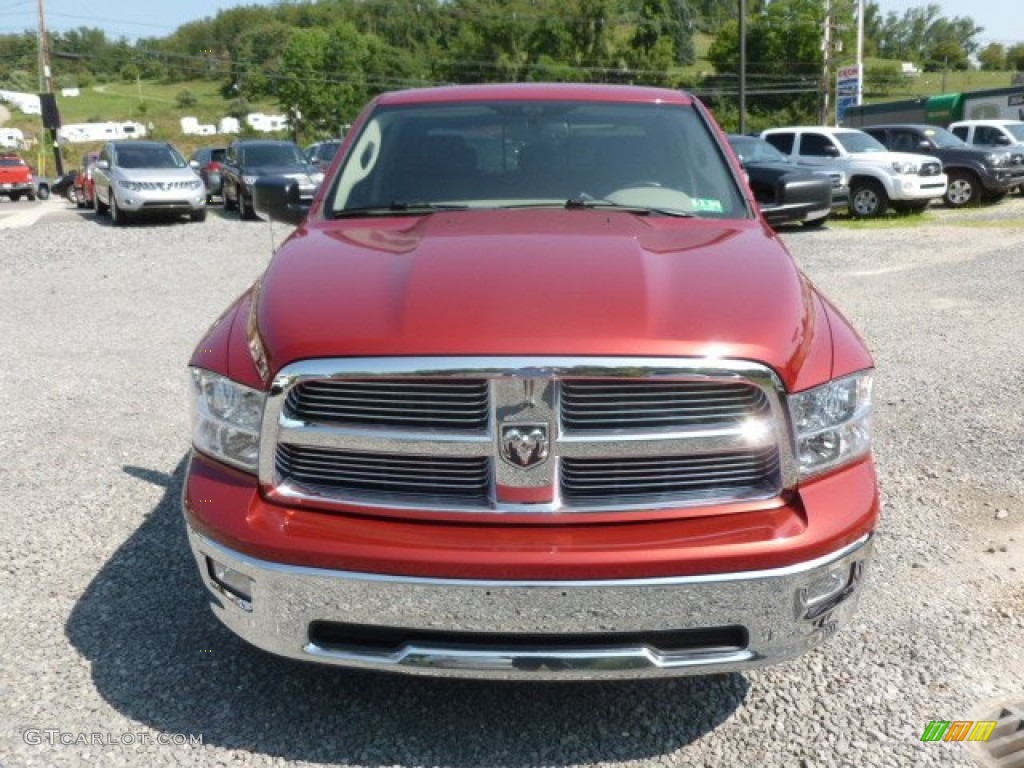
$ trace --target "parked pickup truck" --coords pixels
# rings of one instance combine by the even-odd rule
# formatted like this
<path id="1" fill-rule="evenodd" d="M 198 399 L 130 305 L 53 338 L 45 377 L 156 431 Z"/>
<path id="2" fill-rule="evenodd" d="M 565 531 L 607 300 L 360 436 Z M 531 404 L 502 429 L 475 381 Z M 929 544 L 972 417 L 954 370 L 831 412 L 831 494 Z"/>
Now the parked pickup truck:
<path id="1" fill-rule="evenodd" d="M 947 190 L 942 202 L 947 206 L 955 208 L 1000 200 L 1011 190 L 1024 182 L 1024 155 L 1001 149 L 985 148 L 968 144 L 951 132 L 938 126 L 920 124 L 883 124 L 866 127 L 864 131 L 878 140 L 890 150 L 928 155 L 941 161 L 948 178 Z"/>
<path id="2" fill-rule="evenodd" d="M 840 170 L 845 173 L 850 188 L 849 213 L 857 217 L 874 217 L 883 215 L 890 207 L 908 213 L 922 211 L 933 200 L 945 196 L 948 178 L 943 172 L 941 161 L 907 153 L 890 152 L 878 141 L 860 130 L 814 126 L 771 129 L 762 132 L 761 137 L 801 165 L 826 170 Z"/>
<path id="3" fill-rule="evenodd" d="M 6 196 L 12 201 L 18 201 L 23 195 L 30 200 L 36 200 L 36 190 L 30 167 L 17 154 L 9 153 L 0 154 L 0 197 Z"/>
<path id="4" fill-rule="evenodd" d="M 182 495 L 188 540 L 216 617 L 246 641 L 276 654 L 325 664 L 441 675 L 570 679 L 690 674 L 735 670 L 792 658 L 821 643 L 849 621 L 864 580 L 880 507 L 869 437 L 873 361 L 853 328 L 801 272 L 762 216 L 719 129 L 699 100 L 679 91 L 625 86 L 522 84 L 444 87 L 379 95 L 360 114 L 327 178 L 309 203 L 295 178 L 267 177 L 254 181 L 254 204 L 265 217 L 298 225 L 260 278 L 211 327 L 189 361 L 193 448 Z"/>

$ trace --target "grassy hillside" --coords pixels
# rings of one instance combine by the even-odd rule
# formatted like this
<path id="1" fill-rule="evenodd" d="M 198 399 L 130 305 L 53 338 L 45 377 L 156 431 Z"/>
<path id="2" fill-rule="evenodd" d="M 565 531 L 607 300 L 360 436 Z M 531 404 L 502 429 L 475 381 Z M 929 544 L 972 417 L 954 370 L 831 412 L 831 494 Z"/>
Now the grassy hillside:
<path id="1" fill-rule="evenodd" d="M 866 94 L 865 103 L 879 103 L 889 101 L 932 96 L 940 94 L 1008 87 L 1012 85 L 1013 73 L 1006 71 L 974 71 L 927 72 L 914 76 L 903 77 L 902 81 L 880 92 Z M 899 68 L 899 62 L 876 59 L 867 59 L 864 64 L 869 73 L 874 68 Z"/>
<path id="2" fill-rule="evenodd" d="M 227 114 L 231 103 L 219 94 L 220 83 L 200 80 L 171 84 L 143 80 L 139 82 L 115 82 L 83 88 L 78 97 L 57 96 L 57 102 L 63 124 L 94 122 L 121 122 L 131 120 L 153 127 L 148 137 L 171 142 L 188 157 L 196 147 L 222 144 L 229 140 L 224 136 L 186 136 L 181 133 L 180 118 L 187 116 L 196 117 L 200 123 L 215 123 Z M 8 125 L 21 129 L 26 137 L 33 137 L 38 141 L 44 139 L 40 116 L 26 115 L 9 106 L 11 116 Z M 39 167 L 44 174 L 53 172 L 52 153 L 47 146 L 41 153 L 38 149 L 24 153 L 26 160 Z M 73 167 L 83 153 L 97 148 L 99 144 L 66 144 L 62 150 L 66 169 Z M 185 89 L 197 99 L 193 106 L 182 108 L 178 106 L 178 95 Z M 251 103 L 252 111 L 275 113 L 280 111 L 274 103 Z"/>

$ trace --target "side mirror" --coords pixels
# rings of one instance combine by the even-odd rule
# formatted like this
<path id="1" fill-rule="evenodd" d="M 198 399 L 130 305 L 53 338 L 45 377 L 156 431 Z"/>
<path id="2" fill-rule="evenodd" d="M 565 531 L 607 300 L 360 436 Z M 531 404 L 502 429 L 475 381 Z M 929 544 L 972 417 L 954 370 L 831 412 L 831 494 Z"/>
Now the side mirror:
<path id="1" fill-rule="evenodd" d="M 190 160 L 189 162 L 189 166 L 193 169 L 198 171 L 200 167 L 200 163 L 196 160 Z"/>
<path id="2" fill-rule="evenodd" d="M 830 157 L 834 158 L 839 157 L 839 150 L 832 144 L 828 144 L 824 146 L 823 151 L 824 155 Z"/>
<path id="3" fill-rule="evenodd" d="M 109 162 L 104 159 L 100 159 L 95 162 L 95 167 L 102 170 L 109 170 L 110 166 Z"/>
<path id="4" fill-rule="evenodd" d="M 927 152 L 933 149 L 932 145 L 927 139 L 923 139 L 918 142 L 917 146 L 917 150 Z"/>
<path id="5" fill-rule="evenodd" d="M 999 134 L 995 140 L 995 145 L 1005 146 L 1014 143 L 1009 137 L 1003 134 Z"/>
<path id="6" fill-rule="evenodd" d="M 294 179 L 277 176 L 257 177 L 253 187 L 253 206 L 257 212 L 271 219 L 298 226 L 306 217 L 311 206 L 301 201 L 298 184 Z"/>

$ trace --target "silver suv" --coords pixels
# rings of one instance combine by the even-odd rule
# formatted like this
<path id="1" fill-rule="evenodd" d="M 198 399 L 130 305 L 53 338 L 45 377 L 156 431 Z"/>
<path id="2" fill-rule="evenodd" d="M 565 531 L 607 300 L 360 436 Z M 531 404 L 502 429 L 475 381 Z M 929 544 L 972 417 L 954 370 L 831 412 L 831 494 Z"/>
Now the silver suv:
<path id="1" fill-rule="evenodd" d="M 147 213 L 180 216 L 188 213 L 192 221 L 203 221 L 206 217 L 206 192 L 204 184 L 195 169 L 199 163 L 191 164 L 171 145 L 159 142 L 134 140 L 118 140 L 109 142 L 103 147 L 93 173 L 94 189 L 93 194 L 94 208 L 99 215 L 109 213 L 114 225 L 124 225 L 137 215 Z"/>
<path id="2" fill-rule="evenodd" d="M 942 198 L 947 190 L 948 180 L 940 160 L 915 154 L 891 152 L 875 138 L 860 130 L 817 126 L 771 129 L 763 132 L 760 136 L 800 165 L 821 170 L 842 171 L 848 180 L 850 190 L 849 209 L 851 215 L 859 217 L 881 216 L 890 207 L 903 212 L 920 212 L 933 200 Z"/>

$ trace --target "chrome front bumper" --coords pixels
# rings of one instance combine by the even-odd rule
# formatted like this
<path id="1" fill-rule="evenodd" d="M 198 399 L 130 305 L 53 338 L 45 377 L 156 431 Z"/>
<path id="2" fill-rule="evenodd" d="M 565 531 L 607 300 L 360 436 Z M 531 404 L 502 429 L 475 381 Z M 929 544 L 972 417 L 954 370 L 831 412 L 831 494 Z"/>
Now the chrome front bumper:
<path id="1" fill-rule="evenodd" d="M 232 631 L 258 648 L 286 657 L 350 667 L 435 675 L 505 679 L 595 679 L 704 674 L 739 670 L 794 658 L 832 635 L 849 618 L 855 606 L 873 543 L 870 535 L 825 557 L 786 568 L 688 577 L 597 581 L 489 581 L 390 576 L 284 565 L 250 558 L 211 541 L 188 527 L 188 538 L 216 615 Z M 214 578 L 215 562 L 251 579 L 249 599 L 244 599 Z M 337 639 L 344 628 L 355 628 L 352 635 Z M 658 647 L 665 636 L 671 648 Z"/>

